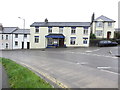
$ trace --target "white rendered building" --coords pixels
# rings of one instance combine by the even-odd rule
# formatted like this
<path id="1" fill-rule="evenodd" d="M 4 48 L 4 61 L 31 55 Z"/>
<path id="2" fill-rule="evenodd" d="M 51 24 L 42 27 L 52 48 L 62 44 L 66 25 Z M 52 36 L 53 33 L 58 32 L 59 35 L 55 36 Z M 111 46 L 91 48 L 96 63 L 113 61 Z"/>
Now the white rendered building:
<path id="1" fill-rule="evenodd" d="M 43 48 L 60 47 L 88 47 L 89 45 L 90 29 L 90 22 L 48 22 L 47 18 L 45 21 L 46 22 L 35 22 L 31 25 L 30 26 L 30 48 L 33 49 Z"/>
<path id="2" fill-rule="evenodd" d="M 101 16 L 95 19 L 94 18 L 93 16 L 93 20 L 91 24 L 91 33 L 96 35 L 96 38 L 108 38 L 106 39 L 114 38 L 114 34 L 115 28 L 114 29 L 115 21 L 105 16 L 101 15 Z"/>
<path id="3" fill-rule="evenodd" d="M 29 49 L 30 43 L 29 42 L 30 30 L 28 29 L 23 30 L 25 29 L 17 29 L 19 30 L 15 30 L 13 33 L 13 49 Z"/>
<path id="4" fill-rule="evenodd" d="M 0 26 L 0 50 L 11 49 L 29 49 L 30 44 L 29 41 L 30 30 L 28 29 L 22 30 L 24 29 L 20 29 L 17 27 L 3 27 L 1 24 Z"/>

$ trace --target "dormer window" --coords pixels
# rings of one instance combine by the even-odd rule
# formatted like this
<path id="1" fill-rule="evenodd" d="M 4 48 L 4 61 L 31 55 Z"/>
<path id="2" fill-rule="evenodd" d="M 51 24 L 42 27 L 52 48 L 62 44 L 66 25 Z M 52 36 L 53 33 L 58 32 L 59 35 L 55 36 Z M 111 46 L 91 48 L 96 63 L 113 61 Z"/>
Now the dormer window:
<path id="1" fill-rule="evenodd" d="M 96 25 L 98 27 L 103 27 L 103 22 L 97 22 Z"/>

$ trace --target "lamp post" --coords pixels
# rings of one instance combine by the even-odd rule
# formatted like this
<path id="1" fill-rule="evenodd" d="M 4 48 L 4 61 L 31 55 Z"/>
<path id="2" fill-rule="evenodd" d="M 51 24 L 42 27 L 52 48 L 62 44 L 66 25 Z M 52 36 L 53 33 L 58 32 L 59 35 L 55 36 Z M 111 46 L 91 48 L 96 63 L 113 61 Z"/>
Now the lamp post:
<path id="1" fill-rule="evenodd" d="M 24 49 L 24 37 L 25 25 L 25 19 L 21 17 L 18 17 L 18 18 L 23 20 L 23 40 L 22 45 L 22 49 Z"/>

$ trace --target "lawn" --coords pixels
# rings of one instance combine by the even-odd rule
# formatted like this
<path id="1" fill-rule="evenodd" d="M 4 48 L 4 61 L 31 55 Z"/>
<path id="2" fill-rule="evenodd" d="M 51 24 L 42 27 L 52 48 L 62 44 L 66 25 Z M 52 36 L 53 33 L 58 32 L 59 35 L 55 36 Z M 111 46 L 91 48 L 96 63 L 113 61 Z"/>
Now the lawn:
<path id="1" fill-rule="evenodd" d="M 42 79 L 34 73 L 25 67 L 24 67 L 9 59 L 1 58 L 0 59 L 0 64 L 1 62 L 4 67 L 7 73 L 9 81 L 10 87 L 11 88 L 52 88 L 52 86 L 44 80 Z"/>

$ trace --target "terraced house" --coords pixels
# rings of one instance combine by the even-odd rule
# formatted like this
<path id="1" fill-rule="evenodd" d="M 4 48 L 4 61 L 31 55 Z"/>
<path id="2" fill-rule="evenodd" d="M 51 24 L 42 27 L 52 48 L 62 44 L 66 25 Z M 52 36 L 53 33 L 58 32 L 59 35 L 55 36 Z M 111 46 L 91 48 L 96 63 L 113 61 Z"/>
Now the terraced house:
<path id="1" fill-rule="evenodd" d="M 33 49 L 43 48 L 60 47 L 88 47 L 89 45 L 90 28 L 90 22 L 48 22 L 48 21 L 46 18 L 44 22 L 35 22 L 31 25 L 30 26 L 30 48 Z"/>
<path id="2" fill-rule="evenodd" d="M 0 28 L 0 49 L 29 49 L 30 43 L 29 42 L 30 30 L 29 29 L 25 29 L 24 31 L 24 29 L 20 29 L 17 27 L 3 27 L 1 23 Z"/>

